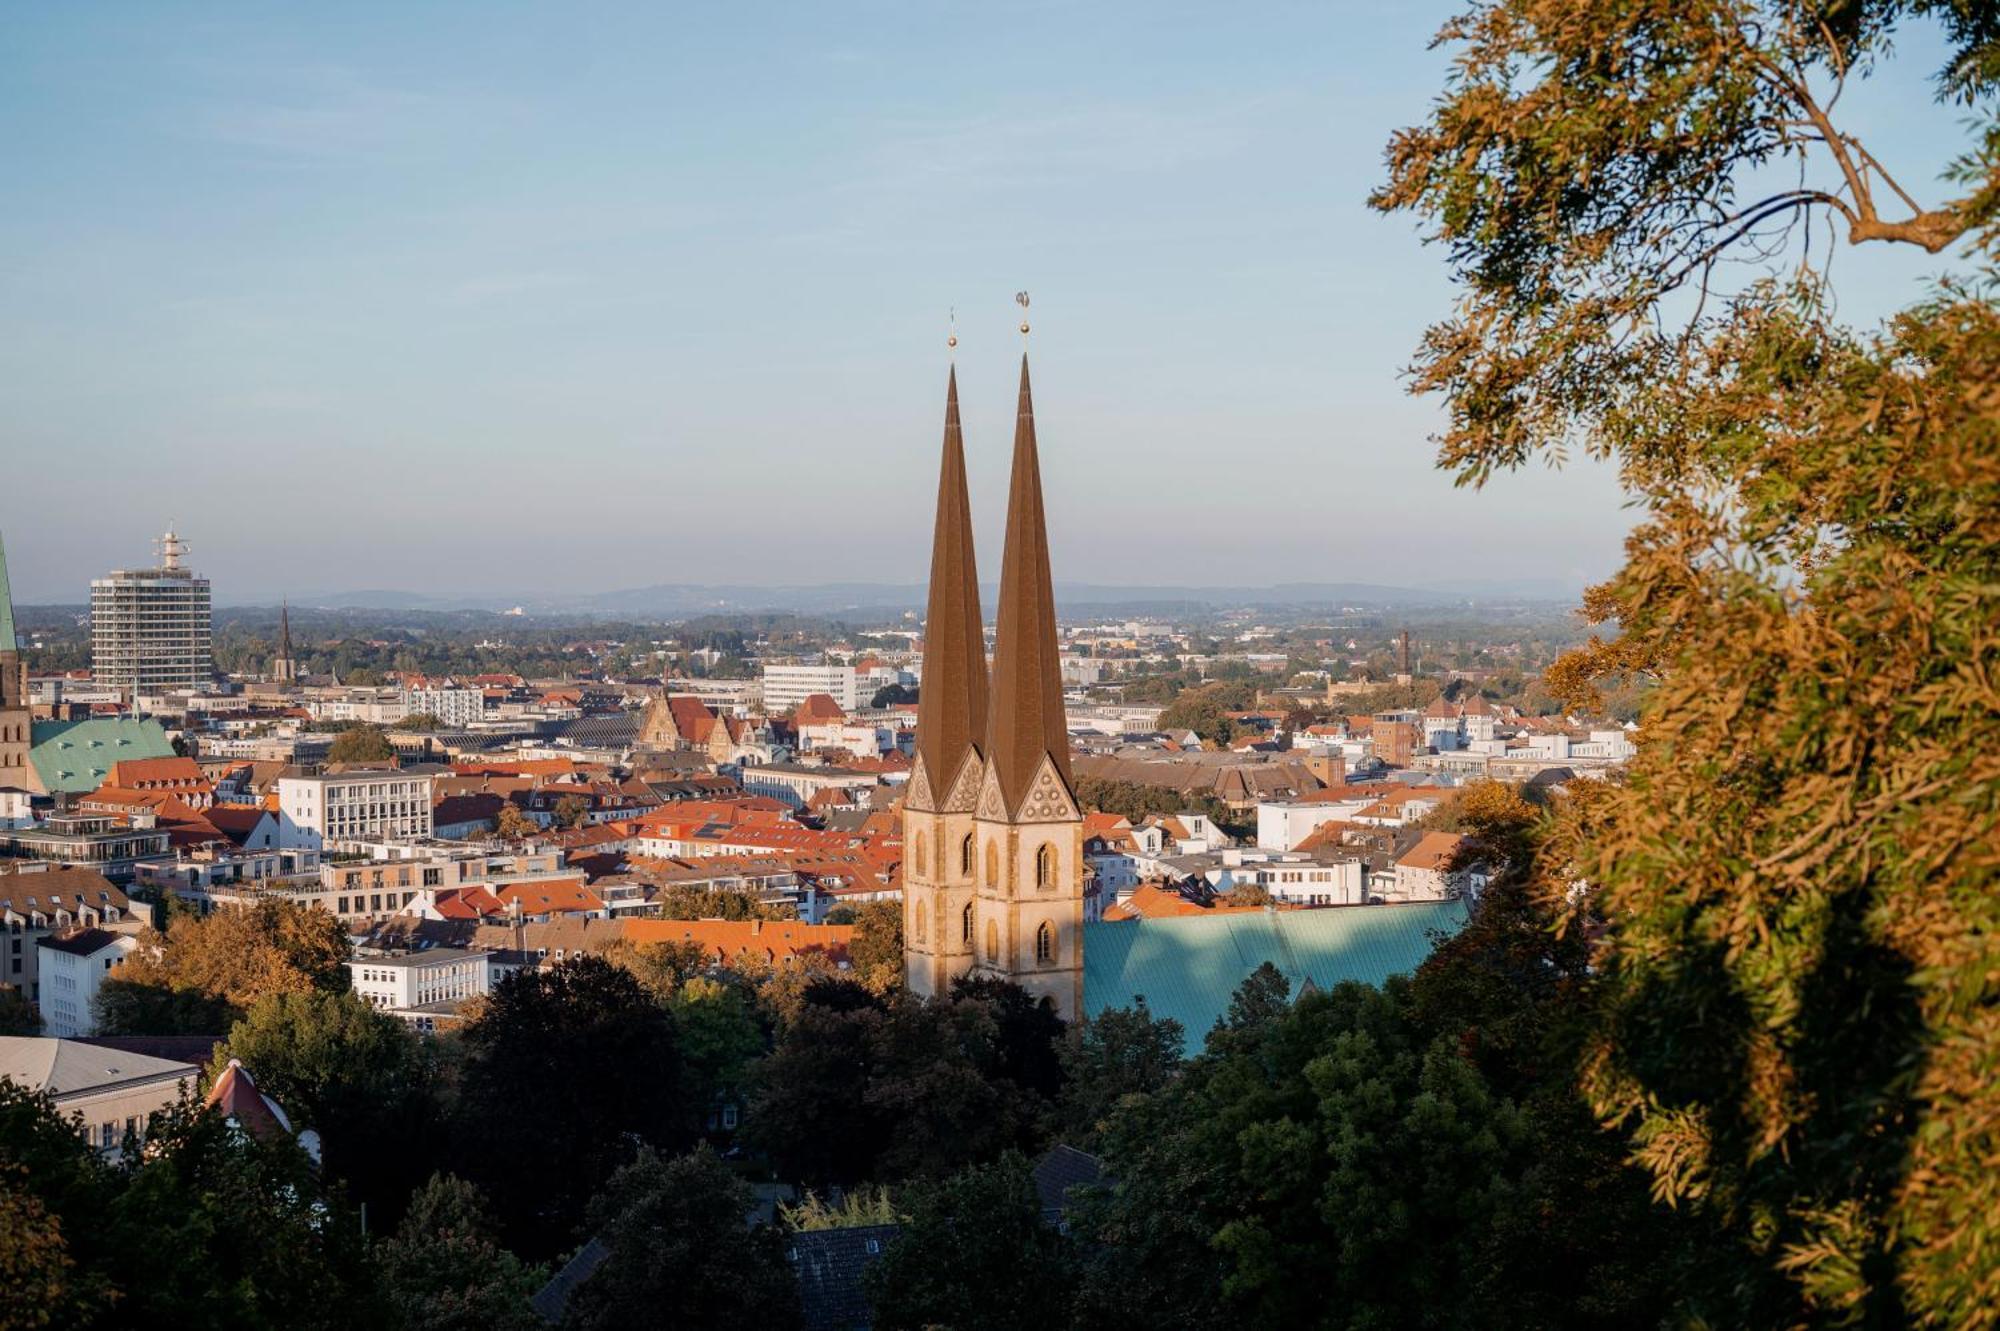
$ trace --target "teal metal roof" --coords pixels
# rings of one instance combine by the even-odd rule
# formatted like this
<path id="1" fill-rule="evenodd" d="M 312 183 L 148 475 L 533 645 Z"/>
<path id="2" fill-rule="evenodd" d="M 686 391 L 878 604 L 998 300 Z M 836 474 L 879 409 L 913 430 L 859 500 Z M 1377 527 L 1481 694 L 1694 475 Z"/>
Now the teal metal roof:
<path id="1" fill-rule="evenodd" d="M 158 722 L 149 718 L 109 717 L 72 721 L 36 721 L 32 725 L 30 760 L 46 793 L 88 793 L 105 783 L 112 765 L 118 761 L 175 756 L 172 746 Z"/>
<path id="2" fill-rule="evenodd" d="M 4 547 L 4 540 L 0 538 L 0 652 L 17 651 L 18 647 Z"/>
<path id="3" fill-rule="evenodd" d="M 1086 924 L 1084 936 L 1084 1006 L 1087 1014 L 1130 1005 L 1142 995 L 1153 1015 L 1179 1020 L 1191 1048 L 1198 1049 L 1243 981 L 1266 960 L 1275 965 L 1291 983 L 1295 998 L 1307 980 L 1322 991 L 1346 979 L 1376 985 L 1391 976 L 1413 972 L 1430 954 L 1437 936 L 1455 934 L 1466 920 L 1466 906 L 1460 900 L 1435 903 L 1263 911 Z"/>

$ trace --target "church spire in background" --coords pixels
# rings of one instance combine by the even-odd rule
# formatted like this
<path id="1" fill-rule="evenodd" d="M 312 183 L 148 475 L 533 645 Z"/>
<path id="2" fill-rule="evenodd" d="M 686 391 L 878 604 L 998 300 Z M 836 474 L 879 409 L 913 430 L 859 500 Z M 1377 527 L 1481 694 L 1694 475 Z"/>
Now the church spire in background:
<path id="1" fill-rule="evenodd" d="M 949 373 L 941 467 L 928 599 L 916 742 L 936 799 L 944 799 L 967 753 L 981 740 L 987 724 L 988 683 L 979 592 L 954 365 Z"/>
<path id="2" fill-rule="evenodd" d="M 0 652 L 18 652 L 18 646 L 4 546 L 4 539 L 0 539 Z"/>
<path id="3" fill-rule="evenodd" d="M 996 629 L 995 657 L 986 758 L 996 774 L 1008 816 L 1017 812 L 1046 753 L 1067 785 L 1071 784 L 1068 731 L 1063 701 L 1057 630 L 1027 354 L 1022 357 L 1010 492 Z"/>

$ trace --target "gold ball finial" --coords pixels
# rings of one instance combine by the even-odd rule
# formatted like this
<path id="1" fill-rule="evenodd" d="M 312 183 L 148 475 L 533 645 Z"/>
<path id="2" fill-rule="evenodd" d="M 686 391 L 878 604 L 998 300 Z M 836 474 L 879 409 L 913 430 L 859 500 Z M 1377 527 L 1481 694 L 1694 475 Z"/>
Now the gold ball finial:
<path id="1" fill-rule="evenodd" d="M 1019 330 L 1024 337 L 1030 333 L 1030 324 L 1025 317 L 1025 313 L 1030 304 L 1029 294 L 1025 291 L 1020 291 L 1015 294 L 1015 302 L 1024 310 L 1024 318 L 1019 326 Z"/>

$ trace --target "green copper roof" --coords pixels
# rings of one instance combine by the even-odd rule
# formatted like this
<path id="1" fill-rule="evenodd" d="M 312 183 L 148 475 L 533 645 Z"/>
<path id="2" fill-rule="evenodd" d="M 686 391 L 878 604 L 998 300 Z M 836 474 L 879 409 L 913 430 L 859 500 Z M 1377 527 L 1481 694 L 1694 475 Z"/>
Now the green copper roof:
<path id="1" fill-rule="evenodd" d="M 1132 1005 L 1142 995 L 1153 1015 L 1180 1021 L 1191 1049 L 1199 1049 L 1242 981 L 1267 960 L 1291 982 L 1294 997 L 1307 980 L 1323 991 L 1345 979 L 1378 985 L 1392 975 L 1412 973 L 1430 955 L 1436 936 L 1456 933 L 1467 917 L 1462 901 L 1432 903 L 1283 910 L 1086 924 L 1084 937 L 1085 1013 Z"/>
<path id="2" fill-rule="evenodd" d="M 0 652 L 17 651 L 18 647 L 4 547 L 4 539 L 0 539 Z"/>
<path id="3" fill-rule="evenodd" d="M 175 756 L 172 746 L 158 722 L 149 718 L 109 717 L 72 721 L 37 721 L 32 723 L 30 760 L 46 793 L 89 793 L 103 784 L 118 761 Z"/>

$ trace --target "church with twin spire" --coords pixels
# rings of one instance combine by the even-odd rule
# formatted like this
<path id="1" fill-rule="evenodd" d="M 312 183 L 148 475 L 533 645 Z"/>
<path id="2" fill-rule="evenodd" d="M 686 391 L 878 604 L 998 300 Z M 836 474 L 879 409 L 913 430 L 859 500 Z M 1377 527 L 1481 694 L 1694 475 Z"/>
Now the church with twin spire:
<path id="1" fill-rule="evenodd" d="M 1083 1014 L 1084 864 L 1081 810 L 1074 792 L 1028 364 L 1023 354 L 993 656 L 988 670 L 955 375 L 950 372 L 926 620 L 914 767 L 903 805 L 905 970 L 909 991 L 926 997 L 945 994 L 954 980 L 968 976 L 1006 979 L 1051 1002 L 1066 1021 Z"/>

